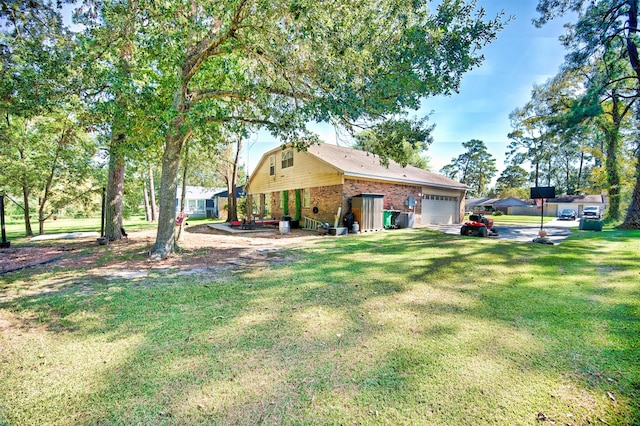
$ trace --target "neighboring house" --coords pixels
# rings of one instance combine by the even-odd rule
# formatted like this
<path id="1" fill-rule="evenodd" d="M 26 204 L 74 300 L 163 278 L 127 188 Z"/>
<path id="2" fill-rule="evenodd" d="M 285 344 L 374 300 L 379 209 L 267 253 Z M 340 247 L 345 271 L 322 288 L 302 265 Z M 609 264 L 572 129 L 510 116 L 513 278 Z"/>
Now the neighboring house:
<path id="1" fill-rule="evenodd" d="M 603 195 L 561 195 L 554 198 L 545 200 L 545 214 L 556 216 L 564 209 L 572 209 L 576 211 L 579 217 L 581 217 L 584 206 L 596 206 L 600 207 L 601 211 L 604 212 L 608 204 L 607 196 Z"/>
<path id="2" fill-rule="evenodd" d="M 515 208 L 528 208 L 533 204 L 513 197 L 503 198 L 487 198 L 470 199 L 466 200 L 466 208 L 471 211 L 480 211 L 490 213 L 497 211 L 501 211 L 506 214 L 511 214 L 511 210 Z"/>
<path id="3" fill-rule="evenodd" d="M 217 217 L 214 213 L 214 194 L 215 194 L 223 190 L 222 188 L 209 188 L 194 186 L 186 186 L 185 203 L 185 214 L 189 217 L 197 218 L 210 217 Z M 176 212 L 179 213 L 180 209 L 180 201 L 182 192 L 182 188 L 180 185 L 177 190 L 176 201 Z"/>
<path id="4" fill-rule="evenodd" d="M 214 217 L 219 218 L 221 213 L 225 208 L 228 204 L 228 199 L 229 191 L 225 188 L 220 188 L 213 196 L 213 205 Z M 244 190 L 244 185 L 236 186 L 236 199 L 247 196 Z"/>
<path id="5" fill-rule="evenodd" d="M 381 165 L 378 156 L 367 152 L 328 144 L 312 144 L 306 151 L 280 147 L 264 154 L 250 178 L 247 192 L 254 207 L 253 213 L 260 218 L 280 219 L 284 216 L 290 216 L 295 220 L 309 219 L 334 224 L 335 217 L 340 210 L 340 219 L 352 208 L 361 230 L 381 228 L 383 210 L 392 211 L 403 217 L 407 226 L 460 223 L 463 216 L 465 194 L 469 187 L 447 177 L 411 166 L 404 167 L 392 161 L 388 167 Z"/>

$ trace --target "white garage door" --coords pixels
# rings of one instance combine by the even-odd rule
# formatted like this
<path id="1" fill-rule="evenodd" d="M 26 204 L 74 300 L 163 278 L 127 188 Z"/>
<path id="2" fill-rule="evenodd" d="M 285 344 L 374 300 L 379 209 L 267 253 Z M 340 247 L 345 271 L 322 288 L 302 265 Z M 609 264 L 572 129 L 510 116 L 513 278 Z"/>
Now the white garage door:
<path id="1" fill-rule="evenodd" d="M 438 195 L 423 194 L 422 203 L 422 224 L 454 224 L 459 222 L 459 204 L 458 197 Z"/>

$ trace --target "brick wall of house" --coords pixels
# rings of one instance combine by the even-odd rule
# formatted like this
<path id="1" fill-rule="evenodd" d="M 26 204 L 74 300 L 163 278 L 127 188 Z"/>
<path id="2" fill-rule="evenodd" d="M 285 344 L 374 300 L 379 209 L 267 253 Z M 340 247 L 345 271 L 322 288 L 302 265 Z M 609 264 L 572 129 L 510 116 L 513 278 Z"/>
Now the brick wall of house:
<path id="1" fill-rule="evenodd" d="M 385 194 L 384 201 L 384 209 L 391 210 L 397 210 L 405 212 L 414 212 L 415 227 L 421 224 L 422 198 L 421 192 L 422 188 L 419 186 L 396 184 L 372 181 L 356 180 L 345 180 L 344 193 L 345 204 L 347 199 L 364 193 L 377 194 Z M 406 203 L 411 195 L 415 201 L 415 206 L 413 210 L 409 209 Z"/>
<path id="2" fill-rule="evenodd" d="M 420 186 L 393 184 L 381 182 L 347 179 L 344 185 L 337 185 L 311 188 L 310 207 L 302 207 L 302 216 L 333 224 L 338 207 L 342 207 L 341 214 L 344 215 L 348 210 L 348 200 L 363 193 L 380 194 L 385 194 L 384 201 L 384 209 L 391 209 L 405 212 L 414 211 L 415 227 L 421 224 L 422 199 Z M 273 192 L 271 198 L 271 217 L 280 220 L 284 215 L 284 209 L 280 207 L 281 192 Z M 288 213 L 291 217 L 295 217 L 295 190 L 289 190 Z M 406 205 L 407 200 L 411 195 L 414 199 L 416 204 L 412 211 Z M 318 213 L 312 212 L 316 206 Z"/>
<path id="3" fill-rule="evenodd" d="M 310 207 L 302 207 L 302 217 L 306 217 L 333 224 L 338 207 L 342 205 L 342 185 L 310 188 Z M 280 197 L 283 195 L 279 192 L 273 192 L 271 198 L 271 216 L 277 219 L 281 219 L 284 214 L 284 208 L 280 207 Z M 288 215 L 294 218 L 296 209 L 295 204 L 295 190 L 290 190 L 288 197 Z M 347 205 L 345 201 L 343 208 L 345 214 Z M 317 209 L 318 213 L 313 212 L 315 206 Z"/>
<path id="4" fill-rule="evenodd" d="M 342 206 L 342 214 L 346 213 L 346 203 L 342 202 L 343 185 L 335 185 L 330 186 L 311 188 L 310 208 L 303 208 L 303 216 L 329 223 L 333 225 L 335 216 L 338 212 L 338 208 Z M 317 207 L 318 213 L 313 213 L 313 207 Z"/>

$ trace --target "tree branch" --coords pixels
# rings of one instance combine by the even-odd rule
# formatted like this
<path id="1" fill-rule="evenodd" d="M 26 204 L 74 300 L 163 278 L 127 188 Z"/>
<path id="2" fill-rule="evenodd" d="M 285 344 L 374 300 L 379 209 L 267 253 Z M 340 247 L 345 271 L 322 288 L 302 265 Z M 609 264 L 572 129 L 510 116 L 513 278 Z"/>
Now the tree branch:
<path id="1" fill-rule="evenodd" d="M 242 13 L 248 0 L 242 0 L 236 9 L 228 30 L 223 34 L 219 36 L 219 32 L 222 25 L 222 21 L 216 21 L 205 37 L 195 46 L 191 50 L 186 57 L 183 69 L 183 73 L 184 83 L 187 84 L 196 73 L 205 60 L 214 54 L 218 47 L 230 38 L 234 38 L 242 20 Z"/>
<path id="2" fill-rule="evenodd" d="M 228 90 L 223 90 L 206 89 L 202 90 L 197 90 L 191 93 L 191 96 L 189 100 L 189 104 L 195 104 L 207 100 L 212 99 L 229 98 L 256 103 L 255 99 L 253 98 L 237 92 Z"/>
<path id="3" fill-rule="evenodd" d="M 259 125 L 265 125 L 278 126 L 277 123 L 269 120 L 261 119 L 257 119 L 239 116 L 228 116 L 230 117 L 216 118 L 211 118 L 207 121 L 215 123 L 226 123 L 236 121 L 248 124 Z"/>

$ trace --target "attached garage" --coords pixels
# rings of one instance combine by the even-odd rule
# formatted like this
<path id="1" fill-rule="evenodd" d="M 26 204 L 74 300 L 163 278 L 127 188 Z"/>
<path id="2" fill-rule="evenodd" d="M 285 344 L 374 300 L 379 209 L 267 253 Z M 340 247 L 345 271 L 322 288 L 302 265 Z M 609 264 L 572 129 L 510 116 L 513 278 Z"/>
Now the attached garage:
<path id="1" fill-rule="evenodd" d="M 422 200 L 422 224 L 454 224 L 460 222 L 460 202 L 458 197 L 449 195 L 424 194 Z"/>

